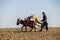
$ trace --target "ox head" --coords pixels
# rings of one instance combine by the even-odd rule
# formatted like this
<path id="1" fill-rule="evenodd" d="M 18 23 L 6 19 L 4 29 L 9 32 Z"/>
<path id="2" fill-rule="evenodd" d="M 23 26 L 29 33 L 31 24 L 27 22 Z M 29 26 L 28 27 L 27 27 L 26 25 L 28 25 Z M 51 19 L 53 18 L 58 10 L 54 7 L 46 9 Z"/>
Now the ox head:
<path id="1" fill-rule="evenodd" d="M 20 23 L 20 16 L 17 20 L 16 26 L 17 25 L 21 24 Z"/>

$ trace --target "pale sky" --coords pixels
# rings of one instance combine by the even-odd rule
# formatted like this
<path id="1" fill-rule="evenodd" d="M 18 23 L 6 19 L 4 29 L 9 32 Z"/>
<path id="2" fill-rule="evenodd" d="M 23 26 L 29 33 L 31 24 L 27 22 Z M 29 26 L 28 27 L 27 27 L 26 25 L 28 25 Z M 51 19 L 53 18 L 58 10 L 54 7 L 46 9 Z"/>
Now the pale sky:
<path id="1" fill-rule="evenodd" d="M 6 27 L 10 28 L 15 27 L 19 27 L 21 25 L 17 26 L 16 24 L 17 18 L 20 17 L 22 18 L 20 19 L 24 19 L 24 18 L 33 14 L 37 17 L 40 17 L 38 18 L 42 19 L 42 12 L 44 11 L 46 13 L 48 20 L 49 27 L 60 27 L 60 0 L 0 0 L 0 28 L 8 28 Z"/>

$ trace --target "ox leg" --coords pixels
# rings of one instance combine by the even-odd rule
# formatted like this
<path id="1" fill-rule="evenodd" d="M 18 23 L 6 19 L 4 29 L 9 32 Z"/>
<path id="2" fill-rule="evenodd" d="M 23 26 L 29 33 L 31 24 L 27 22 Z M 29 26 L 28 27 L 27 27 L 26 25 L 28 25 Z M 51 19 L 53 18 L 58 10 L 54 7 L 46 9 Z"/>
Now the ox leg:
<path id="1" fill-rule="evenodd" d="M 25 26 L 22 26 L 21 29 L 21 31 L 23 31 L 23 27 Z"/>
<path id="2" fill-rule="evenodd" d="M 34 31 L 36 32 L 36 27 L 34 27 Z"/>
<path id="3" fill-rule="evenodd" d="M 27 33 L 27 27 L 25 25 L 25 30 Z"/>

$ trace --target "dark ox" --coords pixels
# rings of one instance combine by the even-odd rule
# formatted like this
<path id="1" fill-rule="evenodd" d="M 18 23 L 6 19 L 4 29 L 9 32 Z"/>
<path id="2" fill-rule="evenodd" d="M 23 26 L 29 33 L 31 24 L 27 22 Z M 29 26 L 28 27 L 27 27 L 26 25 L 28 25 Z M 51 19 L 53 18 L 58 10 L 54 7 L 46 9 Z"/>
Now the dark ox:
<path id="1" fill-rule="evenodd" d="M 34 27 L 35 30 L 33 31 L 36 31 L 36 28 L 34 23 L 28 22 L 24 20 L 18 19 L 17 20 L 17 24 L 16 22 L 17 25 L 22 24 L 24 26 L 21 27 L 21 31 L 23 31 L 23 27 L 25 27 L 25 31 L 27 31 L 27 27 L 30 27 L 32 29 L 30 30 L 31 32 Z"/>

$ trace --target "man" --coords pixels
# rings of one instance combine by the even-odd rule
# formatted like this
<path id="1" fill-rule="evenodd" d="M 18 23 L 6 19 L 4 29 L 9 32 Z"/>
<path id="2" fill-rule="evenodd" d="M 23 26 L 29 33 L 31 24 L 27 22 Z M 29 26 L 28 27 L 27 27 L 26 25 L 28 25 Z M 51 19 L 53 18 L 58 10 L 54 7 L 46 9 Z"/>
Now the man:
<path id="1" fill-rule="evenodd" d="M 43 15 L 43 19 L 40 21 L 42 22 L 41 26 L 41 30 L 38 31 L 42 31 L 42 30 L 45 26 L 47 31 L 48 31 L 48 27 L 47 18 L 44 12 L 42 12 Z"/>

